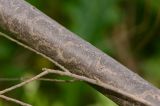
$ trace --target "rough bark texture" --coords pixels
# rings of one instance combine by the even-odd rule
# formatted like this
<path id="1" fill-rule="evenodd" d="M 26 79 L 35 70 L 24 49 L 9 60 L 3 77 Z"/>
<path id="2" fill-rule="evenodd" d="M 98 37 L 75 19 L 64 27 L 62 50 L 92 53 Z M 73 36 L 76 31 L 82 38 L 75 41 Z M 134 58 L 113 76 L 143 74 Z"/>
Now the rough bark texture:
<path id="1" fill-rule="evenodd" d="M 126 95 L 120 94 L 111 91 L 103 88 L 97 88 L 102 93 L 107 96 L 110 95 L 111 99 L 114 98 L 118 104 L 122 105 L 126 105 L 147 106 L 145 105 L 160 106 L 160 93 L 159 89 L 150 84 L 139 76 L 128 69 L 110 57 L 87 42 L 83 40 L 71 32 L 66 29 L 62 26 L 23 0 L 0 0 L 0 27 L 9 32 L 13 34 L 12 38 L 13 37 L 19 40 L 37 51 L 42 53 L 56 61 L 65 67 L 73 73 L 86 76 L 87 77 L 95 79 L 95 78 L 107 84 L 117 88 L 131 95 L 136 98 L 140 98 L 138 100 L 133 98 L 127 97 Z"/>

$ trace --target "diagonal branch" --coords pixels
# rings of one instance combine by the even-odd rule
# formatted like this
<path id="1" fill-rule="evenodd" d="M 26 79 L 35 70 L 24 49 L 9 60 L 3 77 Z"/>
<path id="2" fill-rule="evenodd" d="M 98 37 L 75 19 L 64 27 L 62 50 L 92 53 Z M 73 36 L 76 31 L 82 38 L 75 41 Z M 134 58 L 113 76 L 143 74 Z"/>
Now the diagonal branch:
<path id="1" fill-rule="evenodd" d="M 103 87 L 95 88 L 106 96 L 109 96 L 114 101 L 118 104 L 125 105 L 148 106 L 148 103 L 154 106 L 158 106 L 160 103 L 160 90 L 140 77 L 140 76 L 128 69 L 116 61 L 112 58 L 96 48 L 87 42 L 83 40 L 44 14 L 23 0 L 0 0 L 0 26 L 4 32 L 8 31 L 13 39 L 17 39 L 24 45 L 31 48 L 39 54 L 42 54 L 46 58 L 54 61 L 64 67 L 72 73 L 78 75 L 83 76 L 90 79 L 95 79 L 117 90 L 116 92 L 112 92 L 112 91 Z M 120 94 L 119 91 L 124 91 L 127 95 Z M 133 95 L 131 99 L 129 95 Z"/>

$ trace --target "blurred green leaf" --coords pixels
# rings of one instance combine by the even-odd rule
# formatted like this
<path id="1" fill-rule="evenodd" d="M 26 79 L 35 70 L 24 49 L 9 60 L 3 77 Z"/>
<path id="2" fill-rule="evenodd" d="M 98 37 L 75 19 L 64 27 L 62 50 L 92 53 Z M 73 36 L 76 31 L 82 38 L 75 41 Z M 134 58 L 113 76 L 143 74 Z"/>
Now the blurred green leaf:
<path id="1" fill-rule="evenodd" d="M 11 45 L 5 40 L 4 42 L 3 39 L 0 39 L 0 60 L 9 60 L 7 59 L 11 58 L 13 51 L 14 50 L 12 45 Z M 1 38 L 1 37 L 0 36 L 0 38 Z"/>

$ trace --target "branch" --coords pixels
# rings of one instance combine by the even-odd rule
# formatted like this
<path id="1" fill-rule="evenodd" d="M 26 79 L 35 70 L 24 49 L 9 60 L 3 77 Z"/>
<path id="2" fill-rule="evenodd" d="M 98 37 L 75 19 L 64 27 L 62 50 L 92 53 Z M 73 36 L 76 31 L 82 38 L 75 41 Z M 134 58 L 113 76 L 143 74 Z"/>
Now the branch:
<path id="1" fill-rule="evenodd" d="M 32 78 L 25 81 L 16 85 L 1 91 L 0 90 L 0 95 L 4 94 L 5 93 L 13 90 L 20 87 L 25 85 L 43 76 L 48 74 L 48 71 L 45 71 L 39 74 L 34 77 L 32 77 Z"/>
<path id="2" fill-rule="evenodd" d="M 35 80 L 51 81 L 62 82 L 73 82 L 77 80 L 63 80 L 49 79 L 39 78 L 42 77 L 50 73 L 57 73 L 58 75 L 58 71 L 54 70 L 45 69 L 45 71 L 44 71 L 39 74 L 35 76 L 20 83 L 5 89 L 1 91 L 0 92 L 0 98 L 2 98 L 8 101 L 11 101 L 23 106 L 32 106 L 30 105 L 15 99 L 2 95 L 3 94 L 11 91 L 18 88 L 23 86 Z M 68 72 L 64 72 L 64 76 L 65 75 L 67 75 L 65 73 L 67 73 L 69 77 L 69 73 L 71 72 L 66 71 Z M 4 81 L 9 81 L 10 79 L 0 79 Z M 62 73 L 59 71 L 60 75 L 63 75 L 63 71 Z M 18 79 L 11 79 L 14 80 L 14 81 Z M 72 78 L 72 73 L 71 76 Z M 79 81 L 81 80 L 80 78 Z M 75 76 L 74 78 L 76 78 Z"/>
<path id="3" fill-rule="evenodd" d="M 160 90 L 149 83 L 143 79 L 138 75 L 125 67 L 110 57 L 87 42 L 83 40 L 44 14 L 23 0 L 0 0 L 0 26 L 4 32 L 9 32 L 13 39 L 17 39 L 24 45 L 30 48 L 35 52 L 42 55 L 46 58 L 56 62 L 75 75 L 79 75 L 91 79 L 95 79 L 117 90 L 116 92 L 112 92 L 112 91 L 103 87 L 95 88 L 106 96 L 109 96 L 114 101 L 118 104 L 123 105 L 137 105 L 148 106 L 147 102 L 153 106 L 158 106 L 160 103 Z M 122 95 L 119 91 L 125 92 L 127 95 Z M 132 98 L 128 96 L 132 94 Z"/>
<path id="4" fill-rule="evenodd" d="M 9 88 L 5 89 L 1 91 L 0 90 L 0 95 L 1 95 L 8 92 L 23 86 L 35 80 L 39 79 L 39 78 L 44 76 L 50 73 L 57 74 L 62 76 L 66 76 L 74 78 L 78 80 L 85 81 L 91 84 L 97 85 L 98 86 L 104 88 L 113 92 L 116 92 L 121 95 L 124 96 L 124 95 L 130 98 L 130 99 L 134 99 L 143 103 L 144 104 L 149 105 L 147 106 L 151 105 L 150 103 L 142 99 L 142 100 L 139 98 L 124 92 L 117 88 L 115 88 L 102 82 L 98 79 L 94 78 L 96 79 L 91 79 L 86 77 L 74 74 L 71 73 L 67 71 L 68 72 L 64 72 L 59 70 L 48 69 L 44 68 L 45 69 L 41 69 L 44 71 L 34 77 L 31 78 L 23 82 L 13 86 Z"/>
<path id="5" fill-rule="evenodd" d="M 71 77 L 79 80 L 85 81 L 91 84 L 93 84 L 106 89 L 110 91 L 115 92 L 123 96 L 125 95 L 125 96 L 129 97 L 129 98 L 134 100 L 135 98 L 135 100 L 140 102 L 146 105 L 150 106 L 151 104 L 147 101 L 145 101 L 145 100 L 134 96 L 134 95 L 126 93 L 126 92 L 119 90 L 121 89 L 115 88 L 113 87 L 100 81 L 100 80 L 96 78 L 94 79 L 92 79 L 82 76 L 70 73 L 71 72 L 64 72 L 56 70 L 50 69 L 49 69 L 43 68 L 45 69 L 41 69 L 48 72 L 49 73 L 58 74 L 58 75 Z"/>

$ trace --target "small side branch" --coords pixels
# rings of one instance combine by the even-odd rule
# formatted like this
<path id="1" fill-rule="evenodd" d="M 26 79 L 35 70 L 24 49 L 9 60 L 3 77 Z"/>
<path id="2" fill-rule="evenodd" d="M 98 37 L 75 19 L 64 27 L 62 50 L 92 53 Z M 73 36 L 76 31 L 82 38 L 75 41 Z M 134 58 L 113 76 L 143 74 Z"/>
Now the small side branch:
<path id="1" fill-rule="evenodd" d="M 58 79 L 44 78 L 40 78 L 35 80 L 42 81 L 52 82 L 56 82 L 60 83 L 58 82 L 67 83 L 77 82 L 78 81 L 78 82 L 82 80 L 76 80 L 77 79 L 69 80 L 64 80 Z M 5 82 L 18 81 L 24 81 L 28 79 L 31 79 L 29 78 L 0 78 L 0 82 Z"/>
<path id="2" fill-rule="evenodd" d="M 124 95 L 129 98 L 133 100 L 140 101 L 141 103 L 146 105 L 147 106 L 151 106 L 151 104 L 147 101 L 138 97 L 127 93 L 119 89 L 105 83 L 104 83 L 97 78 L 96 77 L 93 79 L 87 77 L 74 74 L 73 74 L 69 72 L 64 72 L 57 70 L 43 68 L 43 69 L 41 70 L 46 71 L 49 73 L 58 74 L 58 75 L 71 77 L 79 80 L 85 81 L 91 84 L 96 85 L 103 88 L 117 93 L 121 95 Z"/>
<path id="3" fill-rule="evenodd" d="M 0 90 L 0 95 L 1 95 L 8 92 L 23 86 L 26 84 L 27 84 L 35 80 L 39 79 L 39 78 L 44 76 L 50 73 L 54 74 L 58 74 L 58 75 L 71 77 L 76 79 L 88 82 L 88 83 L 96 85 L 108 90 L 115 92 L 121 95 L 124 95 L 129 98 L 137 101 L 141 101 L 142 103 L 147 105 L 150 106 L 151 104 L 149 102 L 132 95 L 125 92 L 117 88 L 111 86 L 105 83 L 104 83 L 97 78 L 96 77 L 93 79 L 78 75 L 74 74 L 71 73 L 67 71 L 67 72 L 62 71 L 58 70 L 49 69 L 43 68 L 42 70 L 44 71 L 34 77 L 31 78 L 23 82 L 9 88 L 5 89 L 1 91 Z"/>
<path id="4" fill-rule="evenodd" d="M 8 92 L 20 87 L 25 85 L 43 76 L 49 73 L 47 72 L 49 71 L 45 71 L 41 73 L 32 78 L 25 81 L 16 85 L 1 91 L 0 90 L 0 95 L 1 95 Z"/>
<path id="5" fill-rule="evenodd" d="M 2 95 L 3 94 L 18 88 L 23 86 L 35 80 L 51 81 L 54 82 L 52 81 L 56 82 L 54 81 L 59 82 L 73 82 L 77 80 L 62 80 L 54 79 L 40 78 L 41 77 L 42 77 L 50 73 L 51 72 L 47 70 L 45 71 L 44 71 L 37 75 L 27 80 L 23 81 L 23 82 L 13 86 L 9 88 L 5 89 L 1 91 L 0 92 L 0 98 L 4 99 L 8 101 L 14 102 L 22 106 L 32 106 L 32 105 L 25 103 L 15 99 Z M 7 81 L 11 80 L 9 79 L 3 79 L 1 80 Z M 19 79 L 13 79 L 14 81 Z"/>

